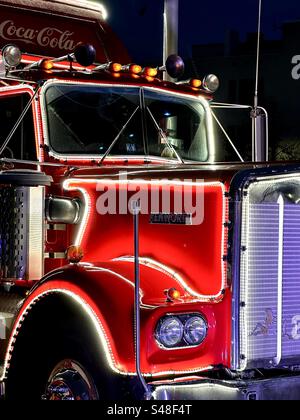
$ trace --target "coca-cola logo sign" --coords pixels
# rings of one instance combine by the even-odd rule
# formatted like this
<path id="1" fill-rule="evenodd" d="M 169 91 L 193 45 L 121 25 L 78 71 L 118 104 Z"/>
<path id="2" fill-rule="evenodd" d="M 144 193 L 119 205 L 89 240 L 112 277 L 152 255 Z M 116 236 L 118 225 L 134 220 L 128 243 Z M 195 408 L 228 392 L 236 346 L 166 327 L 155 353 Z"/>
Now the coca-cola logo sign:
<path id="1" fill-rule="evenodd" d="M 6 20 L 0 23 L 0 38 L 1 38 L 9 42 L 16 42 L 21 41 L 30 44 L 45 48 L 59 49 L 65 51 L 73 51 L 78 43 L 74 39 L 74 32 L 67 30 L 61 30 L 55 27 L 50 26 L 39 29 L 32 28 L 24 26 L 19 26 L 12 20 Z"/>

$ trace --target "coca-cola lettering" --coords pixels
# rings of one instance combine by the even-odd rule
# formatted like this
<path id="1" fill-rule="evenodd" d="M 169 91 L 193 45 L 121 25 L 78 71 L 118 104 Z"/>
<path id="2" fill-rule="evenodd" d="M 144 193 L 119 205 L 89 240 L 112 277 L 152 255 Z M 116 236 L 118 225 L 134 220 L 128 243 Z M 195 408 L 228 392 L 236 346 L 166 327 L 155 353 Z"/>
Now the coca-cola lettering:
<path id="1" fill-rule="evenodd" d="M 61 31 L 55 28 L 48 27 L 43 29 L 38 33 L 37 40 L 37 45 L 45 47 L 49 46 L 52 48 L 58 48 L 62 50 L 66 50 L 73 51 L 76 45 L 75 41 L 70 39 L 73 33 L 69 31 Z"/>
<path id="2" fill-rule="evenodd" d="M 59 48 L 60 50 L 73 51 L 77 44 L 78 43 L 71 38 L 74 34 L 74 33 L 67 30 L 63 31 L 53 27 L 46 27 L 40 30 L 32 29 L 34 28 L 17 27 L 14 22 L 10 20 L 6 20 L 0 24 L 0 37 L 8 41 L 20 41 L 31 44 L 35 44 L 41 47 Z"/>

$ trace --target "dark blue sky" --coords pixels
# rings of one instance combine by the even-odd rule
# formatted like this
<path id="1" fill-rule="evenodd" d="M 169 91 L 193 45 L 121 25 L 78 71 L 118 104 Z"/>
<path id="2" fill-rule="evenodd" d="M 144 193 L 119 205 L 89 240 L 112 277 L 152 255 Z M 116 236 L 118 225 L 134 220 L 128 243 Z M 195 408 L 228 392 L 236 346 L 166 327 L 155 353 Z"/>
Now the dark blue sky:
<path id="1" fill-rule="evenodd" d="M 194 44 L 216 42 L 221 42 L 226 38 L 226 33 L 231 29 L 239 31 L 242 39 L 248 32 L 255 31 L 257 23 L 258 0 L 180 0 L 180 23 L 179 27 L 180 51 L 181 56 L 187 57 L 191 55 L 191 46 Z M 155 62 L 162 54 L 162 26 L 163 0 L 99 0 L 106 6 L 109 15 L 108 21 L 125 43 L 131 54 L 137 60 L 146 60 Z M 300 20 L 300 0 L 263 0 L 263 31 L 268 38 L 279 38 L 282 21 L 290 20 Z"/>

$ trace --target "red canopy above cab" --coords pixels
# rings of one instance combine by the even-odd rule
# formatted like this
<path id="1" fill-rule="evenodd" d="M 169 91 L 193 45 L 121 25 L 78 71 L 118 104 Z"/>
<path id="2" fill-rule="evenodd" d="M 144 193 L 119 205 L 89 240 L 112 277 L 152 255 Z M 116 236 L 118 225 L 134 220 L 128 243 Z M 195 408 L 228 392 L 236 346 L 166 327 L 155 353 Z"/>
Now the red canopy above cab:
<path id="1" fill-rule="evenodd" d="M 17 44 L 24 53 L 53 57 L 58 57 L 73 52 L 77 44 L 81 42 L 93 44 L 97 52 L 96 62 L 103 63 L 109 61 L 115 61 L 125 63 L 130 62 L 128 54 L 121 42 L 115 35 L 105 21 L 105 9 L 95 2 L 79 0 L 0 0 L 0 49 L 7 44 Z"/>

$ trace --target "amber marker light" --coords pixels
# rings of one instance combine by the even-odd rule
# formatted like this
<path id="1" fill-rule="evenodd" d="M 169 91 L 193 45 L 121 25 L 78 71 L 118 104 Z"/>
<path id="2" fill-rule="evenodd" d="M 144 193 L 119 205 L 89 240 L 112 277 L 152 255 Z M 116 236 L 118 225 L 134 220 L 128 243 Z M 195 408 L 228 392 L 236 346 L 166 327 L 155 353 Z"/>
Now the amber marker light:
<path id="1" fill-rule="evenodd" d="M 201 87 L 202 83 L 202 81 L 198 79 L 191 79 L 190 81 L 190 85 L 194 88 L 199 89 Z"/>
<path id="2" fill-rule="evenodd" d="M 69 247 L 66 252 L 66 258 L 68 262 L 72 264 L 76 264 L 80 262 L 82 259 L 84 255 L 83 251 L 81 247 L 76 245 L 73 245 Z"/>
<path id="3" fill-rule="evenodd" d="M 145 79 L 150 83 L 154 82 L 155 78 L 153 77 L 146 76 Z"/>
<path id="4" fill-rule="evenodd" d="M 143 74 L 148 77 L 153 78 L 157 76 L 158 72 L 159 71 L 155 68 L 147 67 L 143 70 Z"/>
<path id="5" fill-rule="evenodd" d="M 51 60 L 47 59 L 43 59 L 40 63 L 39 67 L 44 70 L 48 71 L 53 69 L 54 65 L 54 64 Z"/>
<path id="6" fill-rule="evenodd" d="M 135 65 L 131 65 L 129 69 L 130 73 L 136 74 L 137 75 L 141 73 L 142 71 L 142 67 L 138 65 L 134 64 Z"/>
<path id="7" fill-rule="evenodd" d="M 130 65 L 123 66 L 122 69 L 123 70 L 132 74 L 139 75 L 142 71 L 142 67 L 140 65 L 134 64 L 128 64 Z"/>
<path id="8" fill-rule="evenodd" d="M 175 288 L 170 288 L 165 291 L 165 296 L 166 294 L 167 300 L 168 302 L 172 302 L 181 298 L 181 295 L 179 291 Z"/>
<path id="9" fill-rule="evenodd" d="M 114 63 L 114 62 L 110 64 L 109 69 L 111 72 L 118 73 L 122 70 L 122 65 L 119 63 Z"/>

